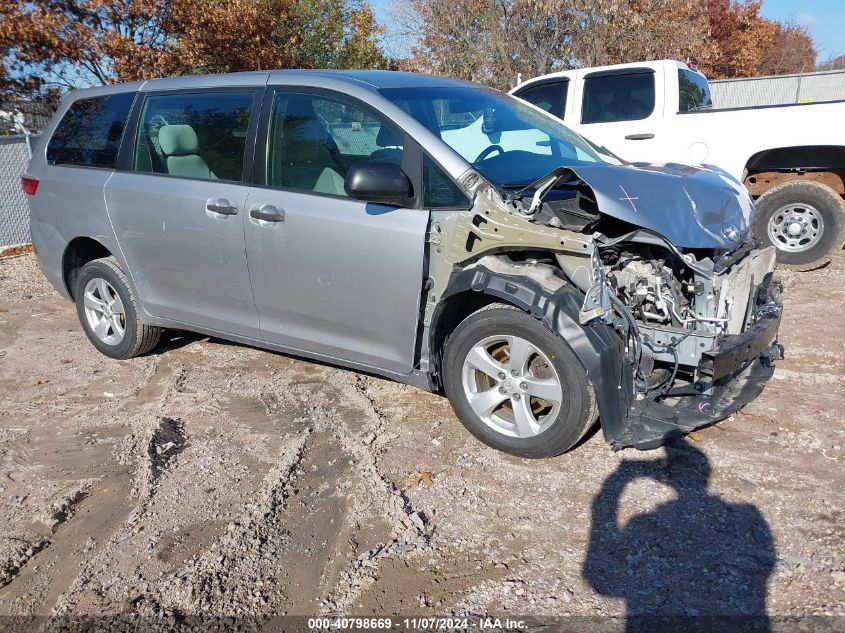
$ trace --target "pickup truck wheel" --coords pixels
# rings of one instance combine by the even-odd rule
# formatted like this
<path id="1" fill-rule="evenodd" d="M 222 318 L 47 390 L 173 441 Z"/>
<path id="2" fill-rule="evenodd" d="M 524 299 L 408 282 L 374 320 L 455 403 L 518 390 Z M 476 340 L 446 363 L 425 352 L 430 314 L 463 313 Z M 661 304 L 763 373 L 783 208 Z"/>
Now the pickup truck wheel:
<path id="1" fill-rule="evenodd" d="M 77 279 L 75 298 L 78 316 L 85 332 L 92 344 L 105 355 L 115 359 L 127 359 L 149 352 L 159 343 L 162 329 L 141 323 L 138 318 L 136 299 L 126 276 L 115 259 L 109 257 L 93 260 L 82 267 Z"/>
<path id="2" fill-rule="evenodd" d="M 585 371 L 567 343 L 525 312 L 505 304 L 493 304 L 474 313 L 461 322 L 446 342 L 443 365 L 445 391 L 459 419 L 474 436 L 489 446 L 521 457 L 541 458 L 559 455 L 575 446 L 596 419 L 595 397 Z"/>
<path id="3" fill-rule="evenodd" d="M 777 248 L 777 258 L 780 263 L 795 270 L 811 270 L 829 262 L 834 251 L 842 248 L 845 237 L 845 204 L 840 196 L 831 188 L 820 183 L 794 181 L 785 183 L 763 194 L 756 202 L 756 213 L 752 228 L 755 237 Z"/>

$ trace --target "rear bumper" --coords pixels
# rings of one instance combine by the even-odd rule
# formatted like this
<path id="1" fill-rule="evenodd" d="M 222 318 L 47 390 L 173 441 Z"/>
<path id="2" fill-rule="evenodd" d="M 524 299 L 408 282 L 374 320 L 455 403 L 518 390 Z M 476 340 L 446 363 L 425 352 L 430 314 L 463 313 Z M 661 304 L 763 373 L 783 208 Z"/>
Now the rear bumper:
<path id="1" fill-rule="evenodd" d="M 658 400 L 646 398 L 629 406 L 627 417 L 619 435 L 609 439 L 616 449 L 631 447 L 642 449 L 656 448 L 669 440 L 726 418 L 757 398 L 774 372 L 773 362 L 783 358 L 783 347 L 776 342 L 781 318 L 780 285 L 773 282 L 766 285 L 764 299 L 758 309 L 758 317 L 755 323 L 742 334 L 726 337 L 718 347 L 704 354 L 698 369 L 702 380 L 693 387 L 670 394 L 674 397 Z"/>

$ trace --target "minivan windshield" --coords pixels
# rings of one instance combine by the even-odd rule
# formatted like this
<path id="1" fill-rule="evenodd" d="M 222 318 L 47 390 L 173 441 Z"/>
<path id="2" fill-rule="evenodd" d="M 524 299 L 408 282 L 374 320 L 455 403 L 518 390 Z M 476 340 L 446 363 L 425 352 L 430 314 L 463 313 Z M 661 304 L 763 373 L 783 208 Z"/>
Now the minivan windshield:
<path id="1" fill-rule="evenodd" d="M 618 162 L 612 155 L 606 154 L 559 122 L 511 96 L 489 89 L 458 86 L 435 86 L 433 87 L 393 88 L 380 89 L 381 94 L 408 113 L 439 137 L 466 160 L 491 183 L 502 188 L 520 187 L 532 183 L 559 166 L 582 166 L 602 162 Z"/>

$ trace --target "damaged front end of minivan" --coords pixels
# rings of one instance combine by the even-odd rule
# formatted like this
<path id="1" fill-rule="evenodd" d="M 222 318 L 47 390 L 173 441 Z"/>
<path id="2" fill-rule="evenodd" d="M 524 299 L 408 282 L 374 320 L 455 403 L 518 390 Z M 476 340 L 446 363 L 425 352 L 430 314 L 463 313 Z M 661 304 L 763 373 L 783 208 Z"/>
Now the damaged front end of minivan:
<path id="1" fill-rule="evenodd" d="M 725 418 L 757 397 L 773 372 L 772 362 L 784 356 L 777 338 L 782 309 L 780 284 L 774 279 L 775 249 L 761 247 L 748 236 L 753 204 L 741 185 L 714 169 L 674 166 L 596 164 L 558 168 L 530 185 L 515 189 L 496 188 L 471 169 L 459 181 L 474 196 L 471 210 L 433 212 L 429 236 L 429 273 L 426 285 L 421 369 L 437 376 L 437 339 L 451 300 L 470 300 L 477 292 L 523 308 L 568 342 L 586 371 L 596 396 L 603 433 L 614 448 L 653 448 L 672 438 Z"/>

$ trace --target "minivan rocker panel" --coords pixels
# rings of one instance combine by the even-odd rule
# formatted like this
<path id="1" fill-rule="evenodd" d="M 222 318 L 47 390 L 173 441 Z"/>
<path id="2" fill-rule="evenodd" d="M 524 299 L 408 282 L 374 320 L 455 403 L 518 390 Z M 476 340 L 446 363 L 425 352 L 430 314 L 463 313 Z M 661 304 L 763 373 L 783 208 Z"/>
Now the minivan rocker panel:
<path id="1" fill-rule="evenodd" d="M 153 351 L 164 328 L 189 330 L 378 374 L 447 395 L 465 428 L 489 446 L 524 457 L 549 457 L 574 448 L 597 420 L 612 447 L 648 448 L 726 417 L 758 396 L 783 352 L 777 341 L 781 303 L 773 248 L 762 248 L 748 237 L 754 207 L 744 187 L 715 168 L 627 164 L 567 129 L 560 121 L 512 97 L 469 83 L 387 71 L 275 71 L 149 81 L 68 93 L 38 145 L 25 177 L 37 181 L 30 199 L 32 239 L 42 271 L 58 291 L 76 302 L 80 323 L 94 346 L 112 358 L 123 359 Z"/>

